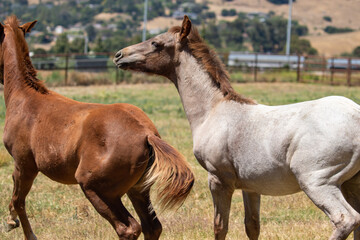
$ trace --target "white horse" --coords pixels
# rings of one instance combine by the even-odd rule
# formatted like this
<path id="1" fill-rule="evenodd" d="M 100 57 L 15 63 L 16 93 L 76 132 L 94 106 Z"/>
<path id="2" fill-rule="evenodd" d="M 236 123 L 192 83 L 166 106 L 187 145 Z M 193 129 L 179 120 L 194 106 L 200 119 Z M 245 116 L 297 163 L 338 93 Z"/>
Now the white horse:
<path id="1" fill-rule="evenodd" d="M 225 239 L 228 228 L 228 220 L 232 195 L 235 189 L 242 189 L 245 207 L 245 219 L 246 233 L 250 239 L 258 239 L 260 229 L 259 216 L 260 194 L 276 196 L 292 194 L 302 190 L 332 221 L 334 228 L 330 239 L 345 239 L 354 230 L 354 239 L 360 239 L 360 184 L 360 106 L 347 98 L 335 96 L 327 97 L 317 100 L 282 106 L 264 106 L 237 94 L 230 85 L 228 74 L 217 56 L 203 41 L 186 15 L 181 27 L 173 27 L 169 31 L 144 42 L 119 50 L 113 61 L 119 68 L 157 74 L 167 77 L 174 83 L 179 93 L 192 130 L 195 158 L 209 173 L 208 179 L 215 209 L 214 222 L 215 239 Z"/>

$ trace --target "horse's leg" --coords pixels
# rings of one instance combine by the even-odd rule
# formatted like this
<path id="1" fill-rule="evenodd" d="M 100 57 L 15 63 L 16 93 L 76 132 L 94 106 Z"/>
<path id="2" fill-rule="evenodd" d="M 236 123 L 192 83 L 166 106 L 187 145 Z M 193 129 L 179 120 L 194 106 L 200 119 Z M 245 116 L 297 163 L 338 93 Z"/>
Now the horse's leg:
<path id="1" fill-rule="evenodd" d="M 346 239 L 349 234 L 360 224 L 360 216 L 351 206 L 345 199 L 341 191 L 337 186 L 327 185 L 323 185 L 321 186 L 306 186 L 304 191 L 316 205 L 328 215 L 335 227 L 330 239 L 335 240 Z"/>
<path id="2" fill-rule="evenodd" d="M 10 215 L 7 222 L 8 226 L 7 228 L 10 230 L 16 227 L 17 221 L 16 217 L 19 216 L 20 220 L 26 240 L 36 240 L 37 238 L 33 232 L 26 213 L 25 204 L 25 199 L 30 190 L 34 180 L 37 175 L 37 171 L 32 171 L 30 168 L 25 170 L 20 170 L 19 168 L 15 167 L 13 174 L 14 187 L 13 191 L 13 195 L 11 201 L 9 205 Z"/>
<path id="3" fill-rule="evenodd" d="M 112 225 L 120 239 L 128 239 L 130 240 L 137 239 L 141 233 L 141 227 L 126 209 L 123 205 L 121 201 L 120 197 L 106 196 L 91 188 L 85 186 L 81 182 L 80 185 L 85 195 L 89 200 L 100 215 L 103 217 Z"/>
<path id="4" fill-rule="evenodd" d="M 261 200 L 260 194 L 247 192 L 242 190 L 244 203 L 245 211 L 245 220 L 244 218 L 246 233 L 249 238 L 249 239 L 254 240 L 258 239 L 260 232 L 260 220 L 259 216 L 260 210 L 260 198 Z"/>
<path id="5" fill-rule="evenodd" d="M 216 240 L 221 240 L 225 239 L 228 229 L 228 223 L 232 197 L 234 190 L 234 188 L 225 183 L 220 181 L 218 177 L 209 173 L 209 187 L 212 195 L 214 207 L 214 232 Z"/>
<path id="6" fill-rule="evenodd" d="M 332 240 L 337 240 L 346 239 L 349 234 L 360 224 L 360 214 L 354 210 L 350 204 L 346 200 L 339 187 L 336 183 L 330 182 L 335 170 L 333 169 L 330 171 L 319 170 L 314 167 L 306 169 L 305 167 L 307 163 L 301 155 L 301 159 L 295 159 L 293 156 L 292 165 L 293 163 L 292 170 L 297 178 L 301 188 L 314 203 L 318 207 L 330 218 L 335 228 L 330 238 Z"/>
<path id="7" fill-rule="evenodd" d="M 354 178 L 347 182 L 345 182 L 342 186 L 342 191 L 344 195 L 344 196 L 350 205 L 359 213 L 360 213 L 360 191 L 359 187 L 360 183 L 360 174 L 358 173 Z M 360 240 L 360 227 L 357 227 L 354 231 L 354 240 Z"/>
<path id="8" fill-rule="evenodd" d="M 20 223 L 16 216 L 18 216 L 16 211 L 13 205 L 13 201 L 11 200 L 9 205 L 9 209 L 10 215 L 7 219 L 6 226 L 6 231 L 8 231 L 8 232 L 18 227 L 19 227 Z M 14 173 L 12 174 L 13 184 L 13 190 L 12 197 L 15 193 L 15 182 Z"/>
<path id="9" fill-rule="evenodd" d="M 149 190 L 141 191 L 133 188 L 126 192 L 131 201 L 141 221 L 142 230 L 144 235 L 144 240 L 155 240 L 159 239 L 162 229 L 161 223 L 159 221 L 154 210 L 153 210 L 149 195 Z"/>

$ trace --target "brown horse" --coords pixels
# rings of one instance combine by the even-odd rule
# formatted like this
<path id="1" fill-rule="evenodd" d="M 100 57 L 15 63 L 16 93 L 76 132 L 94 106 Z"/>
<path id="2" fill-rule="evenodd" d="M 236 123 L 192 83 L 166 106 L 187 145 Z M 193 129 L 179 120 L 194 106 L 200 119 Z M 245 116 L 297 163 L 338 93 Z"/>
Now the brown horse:
<path id="1" fill-rule="evenodd" d="M 0 80 L 4 85 L 4 93 L 6 108 L 6 115 L 3 141 L 7 150 L 14 157 L 15 165 L 13 176 L 14 186 L 12 198 L 9 205 L 10 215 L 7 222 L 9 230 L 20 225 L 17 216 L 19 216 L 26 240 L 36 239 L 29 222 L 25 208 L 25 199 L 39 171 L 55 181 L 66 184 L 79 184 L 85 195 L 96 209 L 114 228 L 120 239 L 137 239 L 142 230 L 146 239 L 158 239 L 163 229 L 153 210 L 149 195 L 149 187 L 156 182 L 159 204 L 164 209 L 180 206 L 190 192 L 194 179 L 193 175 L 183 156 L 175 149 L 161 139 L 157 130 L 149 118 L 138 108 L 129 104 L 115 104 L 109 105 L 82 103 L 69 99 L 49 90 L 37 79 L 35 70 L 30 61 L 28 47 L 25 40 L 25 33 L 30 32 L 36 21 L 19 26 L 19 22 L 15 15 L 7 18 L 4 25 L 0 24 Z M 141 221 L 141 227 L 122 204 L 121 198 L 124 194 L 128 195 Z"/>

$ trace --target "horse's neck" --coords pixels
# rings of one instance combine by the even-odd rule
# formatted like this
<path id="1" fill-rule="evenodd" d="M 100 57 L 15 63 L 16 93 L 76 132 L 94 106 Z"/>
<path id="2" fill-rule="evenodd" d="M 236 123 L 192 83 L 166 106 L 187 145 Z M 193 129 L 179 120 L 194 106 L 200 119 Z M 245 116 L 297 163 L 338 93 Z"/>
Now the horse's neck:
<path id="1" fill-rule="evenodd" d="M 175 82 L 183 104 L 185 112 L 189 121 L 193 133 L 199 125 L 200 126 L 208 116 L 214 106 L 224 98 L 224 97 L 219 88 L 214 85 L 209 74 L 202 68 L 195 58 L 186 52 L 182 52 L 179 57 L 181 63 L 176 70 L 176 79 L 172 80 Z"/>
<path id="2" fill-rule="evenodd" d="M 20 95 L 19 93 L 26 90 L 26 82 L 23 80 L 27 77 L 25 73 L 21 68 L 23 67 L 27 67 L 25 64 L 25 66 L 19 61 L 24 61 L 24 56 L 17 56 L 16 44 L 12 42 L 9 42 L 4 49 L 4 92 L 5 104 L 8 105 L 9 101 L 15 97 Z"/>

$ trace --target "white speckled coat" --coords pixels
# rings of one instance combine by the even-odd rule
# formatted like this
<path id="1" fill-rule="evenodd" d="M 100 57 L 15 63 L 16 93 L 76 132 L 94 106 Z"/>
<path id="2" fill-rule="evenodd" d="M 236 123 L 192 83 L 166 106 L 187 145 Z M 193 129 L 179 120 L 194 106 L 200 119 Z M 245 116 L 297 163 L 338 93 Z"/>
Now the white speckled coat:
<path id="1" fill-rule="evenodd" d="M 360 223 L 360 155 L 360 106 L 346 98 L 337 96 L 327 97 L 317 100 L 282 106 L 267 106 L 259 104 L 248 104 L 228 99 L 221 86 L 221 80 L 214 82 L 217 77 L 223 73 L 221 64 L 207 57 L 202 58 L 195 54 L 194 41 L 197 47 L 205 45 L 198 37 L 196 30 L 191 30 L 191 24 L 188 18 L 184 17 L 183 25 L 178 30 L 172 29 L 145 42 L 122 49 L 116 55 L 114 61 L 120 68 L 153 73 L 168 77 L 177 88 L 192 130 L 195 158 L 209 172 L 209 185 L 212 195 L 215 209 L 214 224 L 215 239 L 225 239 L 228 227 L 228 221 L 232 194 L 235 189 L 242 189 L 245 208 L 245 225 L 247 234 L 250 239 L 258 239 L 260 230 L 259 215 L 261 194 L 276 196 L 304 191 L 315 204 L 328 215 L 334 225 L 334 231 L 329 239 L 345 239 L 354 230 L 354 239 L 360 239 L 360 232 L 358 227 Z M 201 54 L 212 53 L 209 49 L 203 48 Z M 208 66 L 212 60 L 216 62 L 214 66 Z M 215 74 L 211 72 L 211 68 L 216 68 Z"/>

